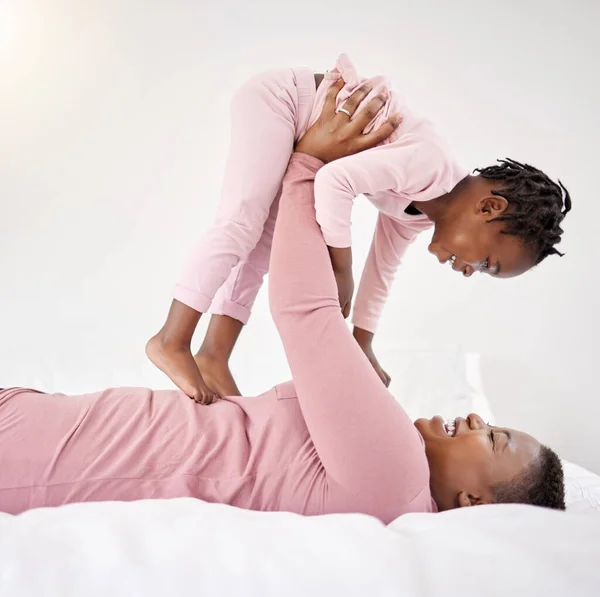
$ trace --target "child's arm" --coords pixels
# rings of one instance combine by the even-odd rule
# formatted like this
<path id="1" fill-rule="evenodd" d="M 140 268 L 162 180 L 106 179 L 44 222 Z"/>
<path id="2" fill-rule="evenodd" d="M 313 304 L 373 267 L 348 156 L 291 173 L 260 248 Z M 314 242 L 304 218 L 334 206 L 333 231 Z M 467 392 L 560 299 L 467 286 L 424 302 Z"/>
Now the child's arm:
<path id="1" fill-rule="evenodd" d="M 317 218 L 329 251 L 338 286 L 340 302 L 343 308 L 353 297 L 346 295 L 353 289 L 351 239 L 351 215 L 354 200 L 358 195 L 392 191 L 421 195 L 428 187 L 441 186 L 439 182 L 448 178 L 445 155 L 435 144 L 426 140 L 415 140 L 408 135 L 392 143 L 379 146 L 365 152 L 345 157 L 323 167 L 317 174 L 315 181 L 315 206 Z"/>
<path id="2" fill-rule="evenodd" d="M 375 232 L 369 253 L 365 264 L 353 309 L 354 337 L 385 385 L 389 386 L 391 379 L 389 375 L 381 366 L 373 350 L 373 339 L 397 269 L 408 246 L 412 243 L 418 232 L 405 226 L 400 222 L 380 213 L 377 222 Z"/>
<path id="3" fill-rule="evenodd" d="M 364 349 L 369 348 L 372 339 L 372 335 L 376 332 L 381 314 L 388 297 L 394 278 L 403 256 L 408 247 L 414 240 L 418 232 L 405 226 L 400 222 L 380 213 L 377 222 L 370 250 L 366 260 L 356 298 L 352 320 L 356 327 L 370 333 L 370 335 L 358 333 L 357 339 Z"/>
<path id="4" fill-rule="evenodd" d="M 315 206 L 318 220 L 328 247 L 338 287 L 340 301 L 345 317 L 349 309 L 353 291 L 351 239 L 351 213 L 355 196 L 364 193 L 373 194 L 389 190 L 417 195 L 421 200 L 442 194 L 455 177 L 445 155 L 437 145 L 426 140 L 416 140 L 407 135 L 392 143 L 379 146 L 363 153 L 350 156 L 326 165 L 317 174 L 315 182 Z M 389 385 L 390 377 L 380 366 L 373 352 L 372 339 L 401 257 L 415 235 L 414 231 L 403 229 L 401 224 L 387 216 L 380 214 L 369 256 L 366 263 L 354 308 L 355 337 L 385 385 Z"/>
<path id="5" fill-rule="evenodd" d="M 379 146 L 365 152 L 348 156 L 324 166 L 317 174 L 315 181 L 315 206 L 317 218 L 327 246 L 339 249 L 348 249 L 351 245 L 351 216 L 354 199 L 361 194 L 374 194 L 386 191 L 392 191 L 413 195 L 422 195 L 430 187 L 445 188 L 445 180 L 450 180 L 448 162 L 441 149 L 431 142 L 425 140 L 411 142 L 408 135 L 392 143 Z M 438 193 L 449 192 L 450 188 Z"/>

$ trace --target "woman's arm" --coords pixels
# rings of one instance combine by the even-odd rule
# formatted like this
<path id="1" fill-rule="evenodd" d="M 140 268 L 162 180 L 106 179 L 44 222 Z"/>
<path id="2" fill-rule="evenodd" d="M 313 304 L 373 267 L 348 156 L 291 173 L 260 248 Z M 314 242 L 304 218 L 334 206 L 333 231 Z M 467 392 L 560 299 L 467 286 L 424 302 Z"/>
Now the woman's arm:
<path id="1" fill-rule="evenodd" d="M 269 283 L 271 310 L 287 355 L 304 418 L 320 458 L 329 476 L 348 490 L 381 500 L 390 499 L 404 503 L 411 501 L 428 483 L 428 469 L 421 438 L 407 415 L 382 383 L 350 332 L 341 314 L 336 285 L 326 245 L 315 218 L 313 182 L 322 162 L 312 156 L 296 153 L 292 157 L 284 182 L 272 250 Z M 321 156 L 312 146 L 301 142 L 299 148 Z M 324 110 L 325 118 L 332 115 Z"/>

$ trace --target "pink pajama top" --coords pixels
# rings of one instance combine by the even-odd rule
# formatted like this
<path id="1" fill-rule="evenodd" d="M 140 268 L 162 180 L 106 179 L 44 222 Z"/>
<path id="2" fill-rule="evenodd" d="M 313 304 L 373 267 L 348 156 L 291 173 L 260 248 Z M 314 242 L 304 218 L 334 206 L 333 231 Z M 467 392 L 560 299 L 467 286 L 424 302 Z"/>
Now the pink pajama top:
<path id="1" fill-rule="evenodd" d="M 154 391 L 142 388 L 117 388 L 81 396 L 49 395 L 26 389 L 0 390 L 0 511 L 16 514 L 30 508 L 86 501 L 127 500 L 189 496 L 254 510 L 289 511 L 307 515 L 354 512 L 372 515 L 387 523 L 404 513 L 435 511 L 429 488 L 429 471 L 422 438 L 399 403 L 383 385 L 342 319 L 327 248 L 315 219 L 313 180 L 322 163 L 308 155 L 294 154 L 285 178 L 272 248 L 270 294 L 271 311 L 279 331 L 294 379 L 254 398 L 225 398 L 210 406 L 197 405 L 180 391 Z"/>
<path id="2" fill-rule="evenodd" d="M 415 115 L 394 91 L 390 91 L 390 99 L 370 127 L 377 127 L 398 111 L 404 120 L 394 134 L 378 147 L 327 164 L 318 173 L 315 182 L 315 201 L 317 218 L 328 246 L 344 248 L 351 246 L 351 215 L 354 199 L 363 193 L 379 211 L 379 215 L 373 240 L 353 307 L 353 323 L 360 328 L 375 332 L 394 277 L 405 251 L 419 233 L 431 227 L 431 221 L 424 215 L 408 215 L 404 211 L 412 201 L 427 201 L 441 196 L 452 190 L 469 172 L 457 164 L 445 144 L 429 121 Z M 341 75 L 346 84 L 338 96 L 338 107 L 358 88 L 367 81 L 372 84 L 373 90 L 362 106 L 383 89 L 390 90 L 390 81 L 384 77 L 365 78 L 359 76 L 346 54 L 338 58 L 335 68 L 326 74 L 323 83 L 318 87 L 310 123 L 315 121 L 323 107 L 328 89 Z"/>

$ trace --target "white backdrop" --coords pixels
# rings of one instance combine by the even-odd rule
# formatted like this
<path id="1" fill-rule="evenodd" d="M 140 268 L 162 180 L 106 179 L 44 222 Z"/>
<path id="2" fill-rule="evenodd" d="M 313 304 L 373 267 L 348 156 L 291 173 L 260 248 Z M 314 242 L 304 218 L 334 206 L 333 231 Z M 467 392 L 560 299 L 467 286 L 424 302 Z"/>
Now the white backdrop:
<path id="1" fill-rule="evenodd" d="M 235 89 L 252 73 L 274 67 L 305 65 L 322 72 L 345 50 L 365 74 L 388 73 L 415 109 L 435 121 L 467 168 L 485 165 L 504 155 L 528 161 L 565 181 L 576 205 L 565 224 L 564 259 L 551 258 L 532 273 L 513 281 L 499 281 L 480 275 L 466 281 L 426 253 L 427 237 L 410 250 L 397 280 L 378 338 L 378 354 L 385 365 L 396 349 L 462 348 L 482 354 L 484 383 L 499 422 L 526 429 L 559 450 L 563 456 L 600 472 L 600 446 L 597 374 L 600 291 L 597 280 L 598 246 L 595 238 L 600 210 L 595 181 L 597 141 L 600 137 L 599 38 L 600 9 L 596 0 L 469 0 L 378 3 L 327 0 L 313 1 L 71 0 L 0 0 L 0 385 L 17 384 L 72 391 L 130 384 L 166 387 L 169 382 L 145 361 L 144 342 L 161 325 L 169 303 L 171 287 L 190 248 L 209 223 L 217 203 L 228 138 L 228 103 Z M 234 357 L 233 367 L 244 393 L 256 393 L 289 376 L 263 294 Z M 357 254 L 364 257 L 374 223 L 374 208 L 359 200 L 353 230 Z"/>

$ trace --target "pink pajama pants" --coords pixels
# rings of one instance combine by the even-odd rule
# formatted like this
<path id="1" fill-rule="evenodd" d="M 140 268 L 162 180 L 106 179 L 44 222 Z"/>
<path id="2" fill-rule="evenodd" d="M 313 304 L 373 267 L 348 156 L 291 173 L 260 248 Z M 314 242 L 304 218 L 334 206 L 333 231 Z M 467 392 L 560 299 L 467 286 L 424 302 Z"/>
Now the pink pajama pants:
<path id="1" fill-rule="evenodd" d="M 174 298 L 201 313 L 208 312 L 229 316 L 245 324 L 268 269 L 272 241 L 282 183 L 295 143 L 307 129 L 316 92 L 314 74 L 308 69 L 283 69 L 259 75 L 247 82 L 237 93 L 232 103 L 231 116 L 231 139 L 220 203 L 215 222 L 193 251 L 174 291 Z"/>

